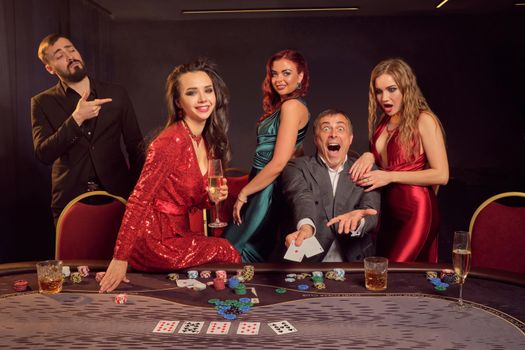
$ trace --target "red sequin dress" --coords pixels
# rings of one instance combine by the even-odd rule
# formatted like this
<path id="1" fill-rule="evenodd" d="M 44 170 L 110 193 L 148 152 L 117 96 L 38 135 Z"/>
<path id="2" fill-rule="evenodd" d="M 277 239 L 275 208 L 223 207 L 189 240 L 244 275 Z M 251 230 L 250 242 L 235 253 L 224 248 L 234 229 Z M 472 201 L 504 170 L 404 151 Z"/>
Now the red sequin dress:
<path id="1" fill-rule="evenodd" d="M 382 188 L 380 226 L 377 238 L 377 247 L 378 255 L 388 257 L 390 261 L 397 262 L 424 261 L 437 264 L 437 239 L 439 220 L 439 212 L 435 194 L 430 186 L 423 186 L 392 183 Z M 388 164 L 383 164 L 381 156 L 375 147 L 377 140 L 389 122 L 390 117 L 386 115 L 376 129 L 371 140 L 370 148 L 380 169 L 388 171 L 413 171 L 424 170 L 427 166 L 427 159 L 425 153 L 421 154 L 414 160 L 409 160 L 405 154 L 398 140 L 398 128 L 394 131 L 387 145 L 387 156 Z M 414 140 L 414 147 L 419 147 L 419 142 Z"/>
<path id="2" fill-rule="evenodd" d="M 177 122 L 162 132 L 150 145 L 143 170 L 134 190 L 129 199 L 114 251 L 114 259 L 126 260 L 135 269 L 143 271 L 170 271 L 213 262 L 228 263 L 240 263 L 240 255 L 226 239 L 204 236 L 203 232 L 197 233 L 190 231 L 188 215 L 190 211 L 204 208 L 210 205 L 206 190 L 207 176 L 201 174 L 195 152 L 189 135 L 181 122 Z"/>

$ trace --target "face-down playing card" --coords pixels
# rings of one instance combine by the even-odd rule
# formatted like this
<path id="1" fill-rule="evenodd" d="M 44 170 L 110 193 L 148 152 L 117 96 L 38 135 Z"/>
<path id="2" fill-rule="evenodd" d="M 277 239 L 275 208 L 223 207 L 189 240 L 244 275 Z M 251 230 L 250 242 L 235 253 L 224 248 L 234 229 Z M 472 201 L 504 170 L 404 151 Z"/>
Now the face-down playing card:
<path id="1" fill-rule="evenodd" d="M 180 328 L 178 333 L 185 334 L 199 334 L 204 324 L 204 321 L 185 321 Z"/>
<path id="2" fill-rule="evenodd" d="M 276 322 L 268 323 L 268 324 L 271 329 L 275 331 L 275 333 L 279 335 L 284 334 L 292 333 L 293 332 L 297 332 L 297 329 L 293 326 L 287 321 L 278 321 L 280 322 Z"/>

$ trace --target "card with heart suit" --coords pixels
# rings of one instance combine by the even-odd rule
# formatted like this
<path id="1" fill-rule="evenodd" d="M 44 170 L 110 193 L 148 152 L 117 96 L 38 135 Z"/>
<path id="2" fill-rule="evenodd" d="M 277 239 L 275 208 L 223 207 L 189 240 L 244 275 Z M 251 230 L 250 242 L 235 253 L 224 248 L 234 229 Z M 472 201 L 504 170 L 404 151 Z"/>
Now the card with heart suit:
<path id="1" fill-rule="evenodd" d="M 302 245 L 298 247 L 295 245 L 295 241 L 293 241 L 290 245 L 286 252 L 285 256 L 284 254 L 284 259 L 296 262 L 300 262 L 302 261 L 305 254 L 303 250 L 303 245 Z"/>
<path id="2" fill-rule="evenodd" d="M 260 322 L 240 322 L 239 326 L 237 330 L 237 334 L 246 335 L 255 335 L 259 334 Z"/>
<path id="3" fill-rule="evenodd" d="M 206 334 L 228 334 L 231 324 L 231 322 L 226 322 L 212 321 L 208 327 Z"/>
<path id="4" fill-rule="evenodd" d="M 199 334 L 204 324 L 204 321 L 185 321 L 180 328 L 178 333 L 185 334 Z"/>
<path id="5" fill-rule="evenodd" d="M 275 333 L 279 335 L 297 332 L 297 329 L 287 321 L 278 321 L 280 322 L 276 322 L 268 323 L 268 324 L 271 329 L 275 331 Z"/>
<path id="6" fill-rule="evenodd" d="M 153 330 L 154 333 L 174 333 L 174 332 L 176 328 L 179 323 L 179 321 L 160 320 L 157 324 Z"/>

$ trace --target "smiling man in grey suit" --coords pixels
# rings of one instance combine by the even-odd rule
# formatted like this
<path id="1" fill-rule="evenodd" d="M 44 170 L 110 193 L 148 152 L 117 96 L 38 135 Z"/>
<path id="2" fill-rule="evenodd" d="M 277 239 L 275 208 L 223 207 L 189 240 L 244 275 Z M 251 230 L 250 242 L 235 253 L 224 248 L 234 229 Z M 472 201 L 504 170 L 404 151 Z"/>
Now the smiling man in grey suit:
<path id="1" fill-rule="evenodd" d="M 360 260 L 375 253 L 375 245 L 371 233 L 377 225 L 378 220 L 377 211 L 380 205 L 380 195 L 377 191 L 365 192 L 365 189 L 354 184 L 348 174 L 348 170 L 355 159 L 348 157 L 348 153 L 353 137 L 352 124 L 345 112 L 330 109 L 321 113 L 314 121 L 315 142 L 317 149 L 317 155 L 308 157 L 303 157 L 290 161 L 282 174 L 283 192 L 293 210 L 297 231 L 287 235 L 285 244 L 289 246 L 293 240 L 296 246 L 300 246 L 303 240 L 315 235 L 325 252 L 309 259 L 309 261 L 351 261 Z"/>

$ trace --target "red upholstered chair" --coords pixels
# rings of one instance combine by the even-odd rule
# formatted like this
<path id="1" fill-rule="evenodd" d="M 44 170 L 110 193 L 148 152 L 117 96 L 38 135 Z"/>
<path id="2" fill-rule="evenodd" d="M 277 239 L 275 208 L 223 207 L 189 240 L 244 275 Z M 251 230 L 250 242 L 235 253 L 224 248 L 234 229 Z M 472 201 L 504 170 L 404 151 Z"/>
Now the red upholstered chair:
<path id="1" fill-rule="evenodd" d="M 239 193 L 242 189 L 249 181 L 249 177 L 248 173 L 245 169 L 239 168 L 228 168 L 224 170 L 224 175 L 227 180 L 228 190 L 228 195 L 227 199 L 220 204 L 220 217 L 221 221 L 230 223 L 233 219 L 233 207 Z M 218 237 L 222 235 L 224 229 L 213 229 L 212 232 L 213 236 Z M 212 220 L 215 220 L 215 210 L 213 207 L 211 210 L 211 216 Z"/>
<path id="2" fill-rule="evenodd" d="M 71 201 L 63 210 L 57 222 L 55 258 L 63 260 L 81 260 L 85 259 L 102 260 L 108 260 L 112 258 L 115 243 L 127 202 L 122 198 L 103 191 L 94 191 L 82 194 Z"/>
<path id="3" fill-rule="evenodd" d="M 206 211 L 205 209 L 203 210 L 198 210 L 192 211 L 188 214 L 189 220 L 189 227 L 190 231 L 195 232 L 204 232 L 204 235 L 208 236 L 207 217 Z"/>
<path id="4" fill-rule="evenodd" d="M 475 212 L 470 223 L 470 227 L 472 248 L 472 267 L 488 268 L 521 273 L 525 273 L 525 193 L 521 192 L 507 192 L 492 197 L 485 201 Z"/>

